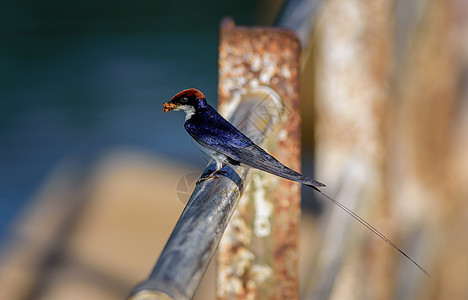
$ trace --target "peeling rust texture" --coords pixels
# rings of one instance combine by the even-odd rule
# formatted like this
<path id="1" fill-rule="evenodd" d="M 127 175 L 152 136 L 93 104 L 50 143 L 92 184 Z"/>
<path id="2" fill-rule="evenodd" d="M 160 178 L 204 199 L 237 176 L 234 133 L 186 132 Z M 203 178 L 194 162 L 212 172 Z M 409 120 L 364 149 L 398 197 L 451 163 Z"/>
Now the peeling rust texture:
<path id="1" fill-rule="evenodd" d="M 217 282 L 217 299 L 298 299 L 298 225 L 300 214 L 300 185 L 257 170 L 252 170 L 249 184 L 241 199 L 238 207 L 221 241 L 219 248 Z M 219 53 L 219 109 L 224 116 L 229 116 L 233 107 L 244 101 L 258 101 L 262 105 L 254 107 L 256 118 L 247 120 L 237 120 L 250 122 L 270 132 L 262 145 L 270 153 L 286 165 L 300 172 L 300 126 L 299 103 L 299 69 L 300 43 L 292 31 L 276 28 L 255 28 L 237 27 L 229 20 L 224 22 L 221 29 Z"/>

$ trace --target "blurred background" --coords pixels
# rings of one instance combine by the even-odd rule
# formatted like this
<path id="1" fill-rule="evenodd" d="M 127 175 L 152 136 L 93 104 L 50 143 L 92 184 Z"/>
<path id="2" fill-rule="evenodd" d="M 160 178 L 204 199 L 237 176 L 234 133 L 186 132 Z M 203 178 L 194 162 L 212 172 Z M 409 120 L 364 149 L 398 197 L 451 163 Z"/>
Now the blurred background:
<path id="1" fill-rule="evenodd" d="M 183 128 L 182 113 L 163 114 L 161 104 L 183 88 L 196 87 L 204 92 L 210 104 L 216 106 L 219 21 L 231 15 L 237 24 L 250 26 L 271 25 L 280 13 L 284 1 L 137 1 L 89 1 L 65 4 L 54 0 L 41 1 L 2 1 L 0 8 L 0 299 L 122 299 L 150 272 L 206 162 Z M 302 58 L 303 171 L 327 183 L 330 196 L 353 195 L 346 187 L 358 185 L 363 201 L 349 203 L 360 215 L 401 246 L 433 275 L 429 280 L 391 248 L 352 220 L 351 232 L 327 232 L 330 220 L 337 220 L 322 202 L 310 201 L 304 207 L 301 234 L 301 290 L 304 299 L 468 299 L 468 210 L 465 206 L 468 192 L 468 4 L 463 0 L 378 1 L 369 5 L 355 0 L 325 0 L 305 19 L 310 21 Z M 197 294 L 197 299 L 215 299 L 214 271 L 211 267 Z M 323 253 L 338 248 L 344 251 L 336 254 L 342 267 L 335 271 Z M 313 199 L 311 191 L 303 190 L 303 199 Z M 326 236 L 343 236 L 334 244 Z M 337 222 L 350 219 L 341 213 Z"/>

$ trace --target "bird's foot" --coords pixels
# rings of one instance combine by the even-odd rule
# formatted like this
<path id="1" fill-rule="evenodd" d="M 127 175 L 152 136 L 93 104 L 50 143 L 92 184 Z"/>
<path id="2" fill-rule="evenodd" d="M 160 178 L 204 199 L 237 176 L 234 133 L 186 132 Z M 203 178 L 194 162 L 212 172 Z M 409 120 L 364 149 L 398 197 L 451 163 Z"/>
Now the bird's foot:
<path id="1" fill-rule="evenodd" d="M 229 172 L 219 169 L 221 170 L 209 170 L 203 173 L 197 183 L 198 184 L 208 179 L 213 178 L 217 178 L 221 176 L 222 175 L 227 175 L 228 173 Z"/>

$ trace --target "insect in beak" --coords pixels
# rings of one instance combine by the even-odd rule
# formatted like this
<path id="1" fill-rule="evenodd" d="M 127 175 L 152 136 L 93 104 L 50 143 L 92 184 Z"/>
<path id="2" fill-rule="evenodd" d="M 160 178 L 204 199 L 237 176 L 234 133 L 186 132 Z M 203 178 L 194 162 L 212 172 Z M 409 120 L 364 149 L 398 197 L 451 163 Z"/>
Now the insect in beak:
<path id="1" fill-rule="evenodd" d="M 163 108 L 164 106 L 163 110 L 165 114 L 166 113 L 176 108 L 178 106 L 170 102 L 165 102 L 167 103 L 163 103 Z"/>

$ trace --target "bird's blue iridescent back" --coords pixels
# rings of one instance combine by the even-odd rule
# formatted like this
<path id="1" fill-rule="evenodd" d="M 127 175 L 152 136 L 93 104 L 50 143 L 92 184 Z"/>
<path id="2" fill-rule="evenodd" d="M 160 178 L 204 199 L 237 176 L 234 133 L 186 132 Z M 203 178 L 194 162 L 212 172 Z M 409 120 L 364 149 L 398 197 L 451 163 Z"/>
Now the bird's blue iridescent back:
<path id="1" fill-rule="evenodd" d="M 244 148 L 253 145 L 252 141 L 221 116 L 219 114 L 215 109 L 208 105 L 198 110 L 190 119 L 185 122 L 184 126 L 188 133 L 198 142 L 202 145 L 221 152 L 225 146 L 228 146 L 236 148 Z"/>

